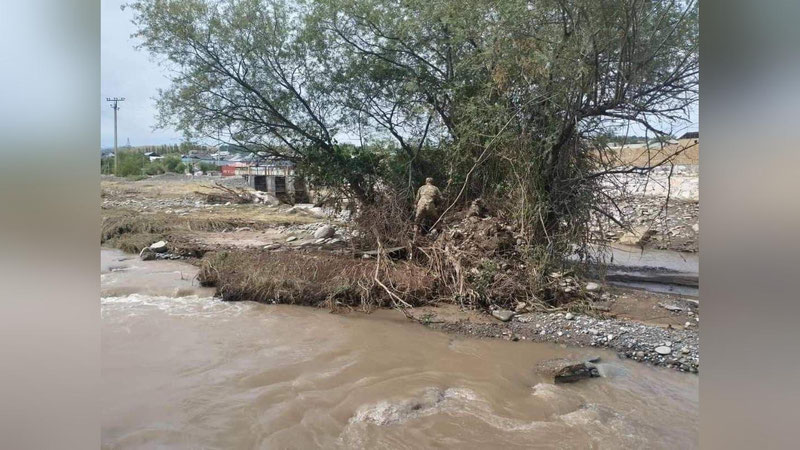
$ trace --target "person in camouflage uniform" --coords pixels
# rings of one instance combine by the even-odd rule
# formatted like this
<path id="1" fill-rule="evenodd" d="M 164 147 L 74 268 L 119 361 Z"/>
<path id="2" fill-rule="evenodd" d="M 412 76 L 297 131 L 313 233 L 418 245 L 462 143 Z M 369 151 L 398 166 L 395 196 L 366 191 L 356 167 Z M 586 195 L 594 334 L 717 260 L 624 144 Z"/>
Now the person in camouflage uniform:
<path id="1" fill-rule="evenodd" d="M 438 212 L 437 208 L 441 202 L 441 192 L 433 183 L 433 178 L 426 178 L 426 183 L 418 189 L 416 200 L 415 222 L 417 226 L 423 233 L 428 232 L 430 228 L 438 218 Z"/>

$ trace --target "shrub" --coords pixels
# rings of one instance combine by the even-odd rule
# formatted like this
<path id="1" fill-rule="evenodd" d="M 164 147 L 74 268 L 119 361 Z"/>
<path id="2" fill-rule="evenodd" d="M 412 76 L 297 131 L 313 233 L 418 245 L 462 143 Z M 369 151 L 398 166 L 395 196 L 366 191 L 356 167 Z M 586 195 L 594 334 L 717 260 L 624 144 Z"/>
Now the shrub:
<path id="1" fill-rule="evenodd" d="M 185 165 L 182 164 L 180 156 L 172 154 L 164 157 L 161 161 L 162 162 L 166 172 L 179 173 L 185 172 Z"/>
<path id="2" fill-rule="evenodd" d="M 217 166 L 213 164 L 204 162 L 200 162 L 198 165 L 198 169 L 202 171 L 204 175 L 205 174 L 212 171 L 216 171 L 219 170 L 218 166 Z"/>
<path id="3" fill-rule="evenodd" d="M 119 160 L 117 164 L 117 171 L 116 175 L 121 177 L 136 176 L 142 175 L 143 168 L 147 162 L 147 158 L 143 154 L 135 152 L 126 152 L 120 151 L 117 156 Z"/>
<path id="4" fill-rule="evenodd" d="M 163 164 L 160 160 L 155 160 L 157 161 L 152 161 L 147 163 L 143 169 L 145 174 L 149 175 L 153 175 L 162 174 L 166 172 L 165 168 Z"/>

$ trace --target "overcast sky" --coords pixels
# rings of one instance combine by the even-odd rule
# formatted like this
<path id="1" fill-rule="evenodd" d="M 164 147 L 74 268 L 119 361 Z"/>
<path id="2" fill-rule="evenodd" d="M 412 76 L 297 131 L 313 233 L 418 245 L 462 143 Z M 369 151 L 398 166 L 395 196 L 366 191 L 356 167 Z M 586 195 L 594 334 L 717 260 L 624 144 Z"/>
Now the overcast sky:
<path id="1" fill-rule="evenodd" d="M 169 83 L 165 70 L 145 52 L 133 48 L 138 43 L 129 36 L 136 30 L 131 22 L 132 14 L 129 8 L 123 11 L 120 6 L 128 0 L 102 0 L 101 27 L 101 147 L 113 147 L 113 112 L 105 97 L 126 97 L 125 101 L 120 104 L 118 123 L 118 145 L 125 145 L 128 138 L 132 146 L 147 145 L 172 144 L 181 142 L 182 138 L 180 133 L 172 129 L 162 129 L 154 130 L 156 110 L 154 99 L 159 88 L 166 88 Z M 676 133 L 697 130 L 697 111 L 692 111 L 691 118 L 693 124 L 680 126 Z M 641 130 L 632 130 L 631 134 L 638 134 Z"/>
<path id="2" fill-rule="evenodd" d="M 132 12 L 128 9 L 123 11 L 119 7 L 128 0 L 102 0 L 101 25 L 101 147 L 113 147 L 113 112 L 109 103 L 105 101 L 106 97 L 126 97 L 125 101 L 121 103 L 118 115 L 118 145 L 123 146 L 129 138 L 131 145 L 173 144 L 181 141 L 181 134 L 174 130 L 151 130 L 156 122 L 155 117 L 156 113 L 155 100 L 158 88 L 166 88 L 169 83 L 164 71 L 146 52 L 134 49 L 136 42 L 129 36 L 136 30 L 131 22 Z"/>

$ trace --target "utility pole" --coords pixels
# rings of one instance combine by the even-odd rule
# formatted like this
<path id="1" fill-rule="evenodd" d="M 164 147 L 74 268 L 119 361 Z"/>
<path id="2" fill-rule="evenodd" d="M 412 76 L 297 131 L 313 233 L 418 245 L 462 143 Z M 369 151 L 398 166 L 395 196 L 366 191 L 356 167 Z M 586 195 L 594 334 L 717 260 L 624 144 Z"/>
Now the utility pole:
<path id="1" fill-rule="evenodd" d="M 118 102 L 125 101 L 125 97 L 121 98 L 114 97 L 112 98 L 106 98 L 106 101 L 111 102 L 111 106 L 114 111 L 114 155 L 115 153 L 114 162 L 114 174 L 117 175 L 118 171 L 118 156 L 117 133 L 117 112 L 119 109 Z"/>

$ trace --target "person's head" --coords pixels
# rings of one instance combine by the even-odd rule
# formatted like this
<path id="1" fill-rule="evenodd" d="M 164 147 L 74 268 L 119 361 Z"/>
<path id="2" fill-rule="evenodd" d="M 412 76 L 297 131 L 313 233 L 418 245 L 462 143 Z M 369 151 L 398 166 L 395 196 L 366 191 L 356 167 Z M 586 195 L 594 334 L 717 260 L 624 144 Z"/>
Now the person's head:
<path id="1" fill-rule="evenodd" d="M 433 178 L 429 177 L 427 179 L 426 177 L 425 183 L 431 185 L 433 184 Z"/>

